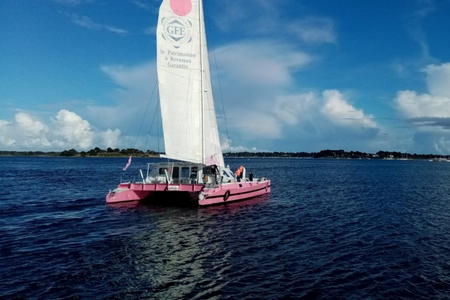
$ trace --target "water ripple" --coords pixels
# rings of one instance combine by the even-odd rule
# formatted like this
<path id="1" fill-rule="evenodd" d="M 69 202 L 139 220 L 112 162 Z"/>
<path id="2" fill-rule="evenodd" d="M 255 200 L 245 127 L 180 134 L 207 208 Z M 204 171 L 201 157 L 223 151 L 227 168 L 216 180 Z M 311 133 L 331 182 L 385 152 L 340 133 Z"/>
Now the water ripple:
<path id="1" fill-rule="evenodd" d="M 0 298 L 91 298 L 110 299 L 161 298 L 224 299 L 247 298 L 337 298 L 356 299 L 449 298 L 450 287 L 450 186 L 447 182 L 450 174 L 450 164 L 421 162 L 276 159 L 228 160 L 233 167 L 243 163 L 257 176 L 262 175 L 272 178 L 273 191 L 271 195 L 243 202 L 205 208 L 179 207 L 132 203 L 109 206 L 104 204 L 104 192 L 119 180 L 122 159 L 6 158 L 0 158 L 0 172 L 4 174 L 0 183 L 0 268 L 2 275 Z M 136 159 L 131 172 L 145 165 L 145 160 Z"/>

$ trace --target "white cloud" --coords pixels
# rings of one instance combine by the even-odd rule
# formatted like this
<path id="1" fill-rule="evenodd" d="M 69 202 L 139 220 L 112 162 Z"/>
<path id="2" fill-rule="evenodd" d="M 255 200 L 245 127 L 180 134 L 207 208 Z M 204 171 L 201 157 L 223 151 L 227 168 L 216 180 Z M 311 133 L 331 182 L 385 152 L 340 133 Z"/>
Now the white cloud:
<path id="1" fill-rule="evenodd" d="M 336 34 L 334 28 L 334 23 L 331 18 L 319 17 L 308 17 L 301 20 L 295 21 L 288 26 L 289 30 L 301 40 L 307 43 L 315 44 L 324 43 L 335 43 L 337 39 Z"/>
<path id="2" fill-rule="evenodd" d="M 275 41 L 266 40 L 252 41 L 247 40 L 214 49 L 214 58 L 216 58 L 221 68 L 221 71 L 228 75 L 228 79 L 235 81 L 255 84 L 261 86 L 271 86 L 286 85 L 293 82 L 293 73 L 312 62 L 312 57 L 304 52 L 293 49 L 291 46 Z"/>
<path id="3" fill-rule="evenodd" d="M 105 65 L 101 66 L 101 70 L 108 76 L 117 87 L 112 95 L 114 101 L 114 105 L 104 106 L 99 106 L 91 105 L 87 106 L 86 115 L 91 119 L 95 119 L 97 124 L 101 127 L 108 128 L 118 127 L 125 131 L 134 131 L 133 134 L 137 134 L 137 126 L 143 122 L 143 119 L 151 119 L 156 112 L 156 66 L 154 62 L 146 62 L 139 64 L 130 66 L 120 65 Z M 100 114 L 103 118 L 97 118 Z"/>
<path id="4" fill-rule="evenodd" d="M 155 77 L 156 66 L 154 62 L 147 62 L 140 64 L 131 66 L 121 65 L 103 65 L 100 67 L 102 72 L 103 72 L 109 77 L 120 87 L 129 91 L 134 90 L 140 92 L 149 93 L 153 88 L 151 84 Z"/>
<path id="5" fill-rule="evenodd" d="M 75 148 L 85 150 L 96 145 L 104 147 L 114 147 L 118 140 L 120 135 L 120 130 L 116 129 L 115 130 L 107 129 L 105 132 L 93 130 L 89 122 L 83 119 L 76 113 L 63 109 L 58 112 L 54 118 L 45 123 L 29 113 L 23 112 L 16 113 L 14 120 L 10 121 L 0 120 L 0 146 L 2 149 L 17 150 L 49 150 Z"/>
<path id="6" fill-rule="evenodd" d="M 450 63 L 446 63 L 439 65 L 428 65 L 425 69 L 427 76 L 427 84 L 430 94 L 440 97 L 445 97 L 450 98 Z"/>
<path id="7" fill-rule="evenodd" d="M 294 74 L 312 62 L 311 56 L 286 44 L 271 40 L 246 40 L 221 47 L 214 50 L 210 56 L 213 68 L 213 77 L 215 85 L 216 105 L 218 116 L 222 118 L 220 100 L 226 101 L 224 106 L 229 119 L 228 126 L 246 141 L 260 139 L 264 140 L 277 139 L 283 136 L 282 128 L 283 124 L 274 112 L 274 102 L 280 92 L 287 88 L 295 81 Z M 221 119 L 222 128 L 228 124 Z M 278 113 L 283 113 L 280 108 Z"/>
<path id="8" fill-rule="evenodd" d="M 427 76 L 426 80 L 429 93 L 419 94 L 417 92 L 408 90 L 399 91 L 395 100 L 396 108 L 407 118 L 450 118 L 450 63 L 446 63 L 439 65 L 429 65 L 424 70 Z"/>
<path id="9" fill-rule="evenodd" d="M 119 144 L 119 140 L 121 133 L 122 132 L 118 129 L 110 130 L 112 129 L 107 129 L 106 131 L 99 133 L 100 136 L 102 140 L 102 145 L 103 143 L 104 147 L 108 147 L 115 148 Z"/>
<path id="10" fill-rule="evenodd" d="M 17 143 L 22 143 L 26 147 L 31 147 L 42 146 L 46 147 L 50 146 L 50 143 L 46 136 L 49 131 L 48 127 L 40 121 L 35 118 L 29 114 L 24 112 L 20 112 L 15 115 L 15 122 L 10 124 L 10 129 L 14 128 L 18 129 L 16 131 L 12 131 L 5 133 L 10 136 L 10 141 L 13 141 L 13 145 Z"/>
<path id="11" fill-rule="evenodd" d="M 373 117 L 350 103 L 343 93 L 337 90 L 326 90 L 321 93 L 308 92 L 304 93 L 283 95 L 276 98 L 274 109 L 272 110 L 281 126 L 281 134 L 276 143 L 277 144 L 285 145 L 289 151 L 317 151 L 326 148 L 336 148 L 350 150 L 373 151 L 378 151 L 380 148 L 376 148 L 383 136 L 381 136 L 382 130 Z"/>
<path id="12" fill-rule="evenodd" d="M 55 123 L 55 127 L 58 128 L 58 134 L 62 137 L 64 141 L 71 145 L 75 145 L 83 149 L 91 147 L 93 143 L 94 134 L 88 121 L 82 119 L 80 116 L 73 112 L 64 109 L 59 111 L 56 117 Z"/>
<path id="13" fill-rule="evenodd" d="M 231 127 L 235 130 L 239 131 L 247 137 L 253 139 L 274 139 L 282 137 L 282 129 L 281 124 L 278 119 L 269 112 L 261 111 L 243 111 L 235 111 L 231 119 Z"/>
<path id="14" fill-rule="evenodd" d="M 42 134 L 44 134 L 48 132 L 48 127 L 38 120 L 33 118 L 32 116 L 28 114 L 23 112 L 20 112 L 15 115 L 15 121 L 17 125 L 17 126 L 21 131 L 23 133 L 26 135 L 31 136 L 38 136 Z"/>
<path id="15" fill-rule="evenodd" d="M 15 140 L 10 134 L 11 123 L 7 121 L 1 120 L 0 121 L 0 145 L 4 145 L 2 146 L 7 147 L 13 146 L 16 141 Z"/>
<path id="16" fill-rule="evenodd" d="M 86 16 L 81 16 L 76 14 L 72 14 L 71 17 L 71 22 L 81 27 L 92 30 L 101 31 L 106 31 L 120 35 L 124 35 L 128 34 L 128 31 L 124 29 L 109 25 L 105 24 L 102 24 L 95 22 L 90 18 Z"/>
<path id="17" fill-rule="evenodd" d="M 399 91 L 395 100 L 398 109 L 405 117 L 410 118 L 446 118 L 450 117 L 450 98 L 447 97 L 435 96 L 431 94 L 418 94 L 414 91 L 407 90 L 403 91 Z"/>
<path id="18" fill-rule="evenodd" d="M 295 126 L 299 128 L 306 127 L 311 128 L 315 128 L 315 131 L 325 135 L 328 132 L 334 132 L 339 129 L 346 130 L 369 131 L 371 136 L 374 129 L 376 132 L 379 128 L 371 115 L 367 115 L 360 109 L 358 109 L 351 105 L 341 92 L 337 90 L 325 90 L 321 95 L 317 95 L 311 92 L 300 94 L 278 96 L 275 102 L 274 113 L 277 117 L 285 126 L 290 127 Z"/>
<path id="19" fill-rule="evenodd" d="M 439 65 L 429 65 L 423 70 L 426 73 L 427 93 L 420 94 L 415 91 L 409 90 L 399 91 L 394 101 L 397 110 L 410 122 L 414 125 L 416 130 L 414 140 L 416 147 L 423 147 L 424 144 L 428 145 L 428 148 L 425 147 L 424 151 L 437 151 L 440 153 L 448 153 L 450 150 L 450 63 L 444 63 Z"/>
<path id="20" fill-rule="evenodd" d="M 256 152 L 259 150 L 255 147 L 251 147 L 251 148 L 245 146 L 239 145 L 237 146 L 233 144 L 232 140 L 226 137 L 221 137 L 221 147 L 223 152 Z"/>
<path id="21" fill-rule="evenodd" d="M 281 120 L 290 125 L 294 125 L 298 124 L 301 119 L 309 118 L 310 112 L 317 104 L 317 100 L 314 93 L 310 92 L 305 94 L 282 96 L 284 97 L 277 97 L 275 103 L 274 112 L 277 117 Z"/>
<path id="22" fill-rule="evenodd" d="M 327 90 L 323 92 L 324 104 L 321 111 L 329 120 L 335 124 L 348 127 L 348 126 L 352 127 L 355 126 L 365 128 L 375 128 L 377 127 L 376 123 L 372 120 L 372 116 L 365 115 L 363 111 L 355 108 L 347 102 L 342 93 L 336 90 Z"/>
<path id="23" fill-rule="evenodd" d="M 436 139 L 433 144 L 434 149 L 439 153 L 444 153 L 448 154 L 448 153 L 450 150 L 450 136 L 449 136 L 442 135 L 437 138 Z"/>

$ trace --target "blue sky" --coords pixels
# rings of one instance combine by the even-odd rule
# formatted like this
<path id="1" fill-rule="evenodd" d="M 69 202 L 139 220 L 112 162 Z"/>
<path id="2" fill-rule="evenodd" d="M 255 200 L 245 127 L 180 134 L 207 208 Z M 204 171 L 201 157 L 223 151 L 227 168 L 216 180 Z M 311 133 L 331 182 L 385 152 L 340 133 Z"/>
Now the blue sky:
<path id="1" fill-rule="evenodd" d="M 208 41 L 219 124 L 224 150 L 285 151 L 316 151 L 327 148 L 366 151 L 391 150 L 424 153 L 450 153 L 450 0 L 343 1 L 261 0 L 204 0 Z M 82 150 L 94 147 L 133 147 L 164 150 L 159 135 L 159 119 L 155 93 L 155 28 L 160 0 L 1 0 L 0 5 L 0 150 L 59 150 L 73 147 Z"/>

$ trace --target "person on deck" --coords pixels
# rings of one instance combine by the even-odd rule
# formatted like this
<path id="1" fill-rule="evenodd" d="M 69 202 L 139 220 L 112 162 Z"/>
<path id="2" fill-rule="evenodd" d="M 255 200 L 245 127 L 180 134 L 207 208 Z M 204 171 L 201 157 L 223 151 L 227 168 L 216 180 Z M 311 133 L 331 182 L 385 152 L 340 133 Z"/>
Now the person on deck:
<path id="1" fill-rule="evenodd" d="M 235 173 L 237 181 L 240 182 L 242 178 L 244 171 L 244 167 L 241 165 L 236 171 Z"/>

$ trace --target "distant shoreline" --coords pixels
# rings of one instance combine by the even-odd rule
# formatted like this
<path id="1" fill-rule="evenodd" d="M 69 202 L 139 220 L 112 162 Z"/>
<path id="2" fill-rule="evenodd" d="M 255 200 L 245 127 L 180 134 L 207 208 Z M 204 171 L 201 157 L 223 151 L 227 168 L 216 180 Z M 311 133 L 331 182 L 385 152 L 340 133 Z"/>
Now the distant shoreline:
<path id="1" fill-rule="evenodd" d="M 88 155 L 84 156 L 79 155 L 71 156 L 62 156 L 58 154 L 53 155 L 53 154 L 34 155 L 22 154 L 0 154 L 0 157 L 46 157 L 51 158 L 49 157 L 62 158 L 66 157 L 77 158 L 127 158 L 130 156 L 128 155 L 104 155 L 92 156 Z M 159 156 L 146 156 L 132 155 L 133 157 L 142 158 L 159 158 Z"/>
<path id="2" fill-rule="evenodd" d="M 450 160 L 450 155 L 405 153 L 388 151 L 379 151 L 376 153 L 368 153 L 356 151 L 332 150 L 323 150 L 319 152 L 242 152 L 224 153 L 224 158 L 291 158 L 314 159 L 326 158 L 341 159 L 369 159 L 402 160 Z M 144 151 L 132 148 L 122 149 L 113 149 L 109 148 L 104 150 L 97 147 L 88 151 L 83 151 L 79 152 L 74 149 L 65 150 L 60 152 L 56 151 L 47 152 L 41 151 L 0 151 L 0 157 L 71 157 L 90 158 L 94 157 L 101 158 L 116 158 L 134 156 L 132 157 L 151 158 L 158 158 L 162 153 L 157 152 L 150 150 Z"/>

